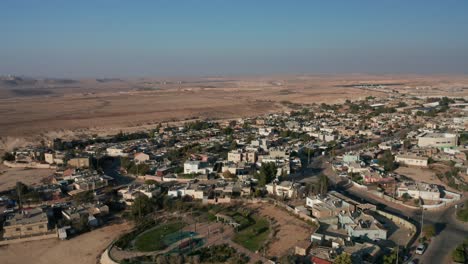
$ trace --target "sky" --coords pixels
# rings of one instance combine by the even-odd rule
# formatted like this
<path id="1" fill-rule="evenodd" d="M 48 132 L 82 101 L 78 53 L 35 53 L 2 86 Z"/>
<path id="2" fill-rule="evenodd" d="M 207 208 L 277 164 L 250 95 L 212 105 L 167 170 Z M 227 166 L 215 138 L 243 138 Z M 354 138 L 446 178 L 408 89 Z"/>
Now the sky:
<path id="1" fill-rule="evenodd" d="M 28 76 L 81 78 L 90 77 L 194 76 L 343 73 L 375 73 L 468 74 L 468 0 L 325 0 L 321 1 L 309 0 L 300 1 L 252 0 L 153 0 L 149 1 L 111 0 L 1 0 L 0 5 L 0 75 L 11 74 Z"/>

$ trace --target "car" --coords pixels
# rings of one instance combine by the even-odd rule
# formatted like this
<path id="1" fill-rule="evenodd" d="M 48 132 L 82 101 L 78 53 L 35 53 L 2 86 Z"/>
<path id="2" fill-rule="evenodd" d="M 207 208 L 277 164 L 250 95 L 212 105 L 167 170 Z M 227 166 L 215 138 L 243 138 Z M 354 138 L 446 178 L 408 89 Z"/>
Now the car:
<path id="1" fill-rule="evenodd" d="M 415 253 L 421 255 L 423 254 L 426 248 L 424 244 L 419 244 L 416 249 Z"/>
<path id="2" fill-rule="evenodd" d="M 7 209 L 2 212 L 5 214 L 13 213 L 16 211 L 13 209 Z"/>

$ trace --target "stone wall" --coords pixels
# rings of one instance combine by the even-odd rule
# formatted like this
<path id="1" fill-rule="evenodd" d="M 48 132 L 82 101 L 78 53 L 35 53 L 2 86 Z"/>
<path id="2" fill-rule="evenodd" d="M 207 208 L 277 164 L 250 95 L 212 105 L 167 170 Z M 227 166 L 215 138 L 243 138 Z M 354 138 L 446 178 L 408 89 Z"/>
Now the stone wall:
<path id="1" fill-rule="evenodd" d="M 48 234 L 38 236 L 34 236 L 22 238 L 8 240 L 4 240 L 0 241 L 0 246 L 4 245 L 20 243 L 32 241 L 44 240 L 45 239 L 58 238 L 57 234 L 55 231 Z"/>

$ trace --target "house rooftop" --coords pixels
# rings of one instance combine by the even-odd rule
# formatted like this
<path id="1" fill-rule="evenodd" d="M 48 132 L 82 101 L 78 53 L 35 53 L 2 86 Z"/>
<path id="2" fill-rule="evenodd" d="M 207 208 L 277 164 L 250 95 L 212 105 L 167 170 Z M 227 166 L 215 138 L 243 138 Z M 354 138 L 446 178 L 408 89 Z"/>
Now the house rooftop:
<path id="1" fill-rule="evenodd" d="M 11 218 L 6 220 L 3 226 L 23 225 L 31 224 L 41 222 L 47 222 L 48 220 L 46 213 L 42 211 L 43 210 L 39 208 L 35 208 L 30 210 L 25 210 L 19 213 L 17 213 Z"/>

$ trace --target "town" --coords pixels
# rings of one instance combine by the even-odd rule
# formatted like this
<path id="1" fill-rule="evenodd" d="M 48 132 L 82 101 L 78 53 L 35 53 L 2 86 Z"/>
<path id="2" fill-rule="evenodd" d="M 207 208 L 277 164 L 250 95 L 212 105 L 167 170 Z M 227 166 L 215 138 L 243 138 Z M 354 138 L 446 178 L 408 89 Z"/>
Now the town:
<path id="1" fill-rule="evenodd" d="M 282 103 L 294 110 L 251 117 L 221 120 L 203 119 L 183 122 L 178 125 L 162 122 L 150 130 L 67 140 L 61 138 L 11 150 L 3 155 L 0 179 L 12 171 L 34 173 L 41 171 L 53 171 L 39 181 L 31 182 L 19 178 L 15 185 L 2 189 L 0 203 L 3 220 L 0 245 L 5 246 L 32 241 L 56 239 L 63 243 L 123 222 L 131 227 L 115 239 L 97 257 L 97 263 L 317 263 L 446 263 L 450 261 L 466 263 L 468 205 L 465 198 L 468 191 L 468 118 L 466 114 L 468 103 L 464 98 L 410 96 L 387 89 L 388 97 L 368 96 L 361 100 L 348 100 L 341 104 L 297 104 L 286 101 Z M 380 86 L 367 86 L 362 89 L 385 89 Z M 453 252 L 449 243 L 460 244 Z"/>

